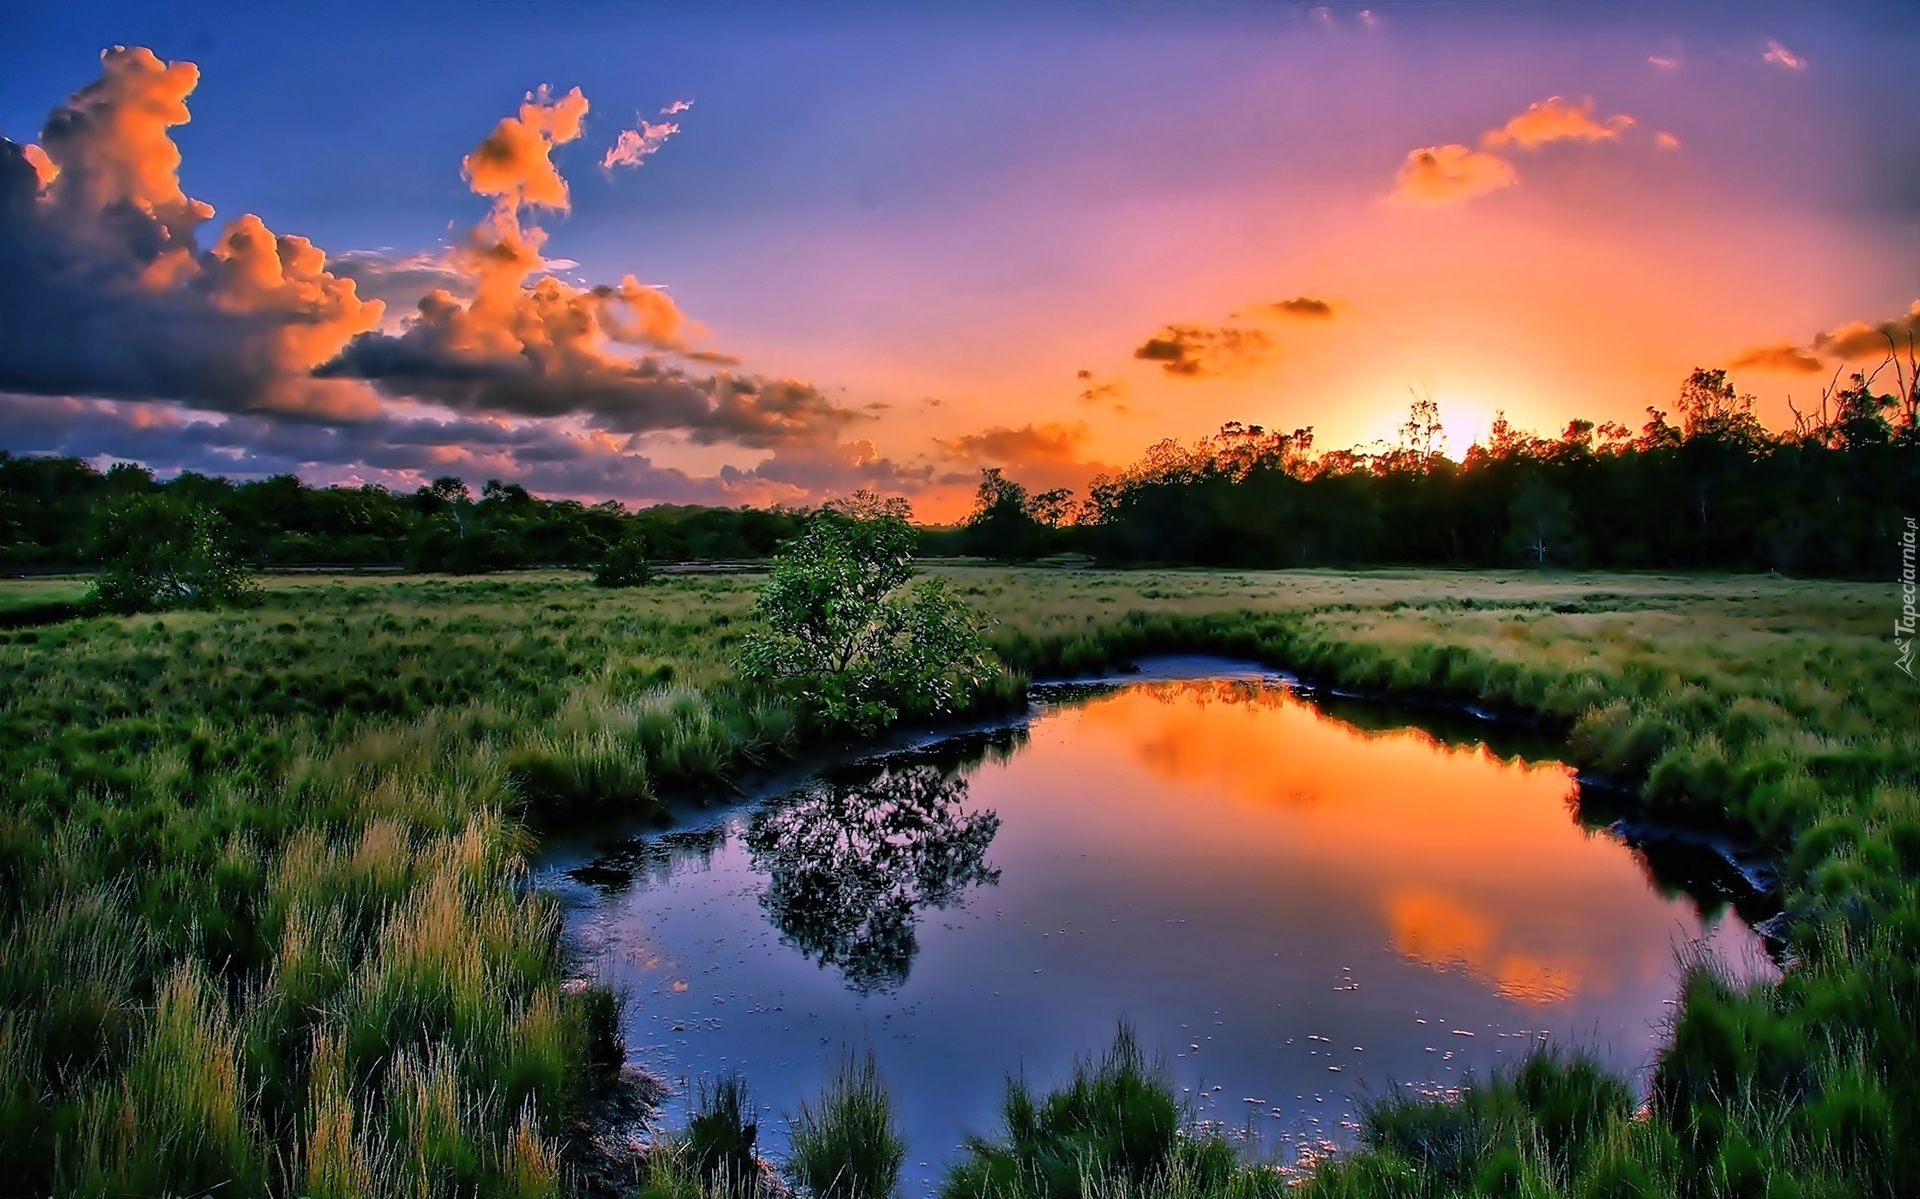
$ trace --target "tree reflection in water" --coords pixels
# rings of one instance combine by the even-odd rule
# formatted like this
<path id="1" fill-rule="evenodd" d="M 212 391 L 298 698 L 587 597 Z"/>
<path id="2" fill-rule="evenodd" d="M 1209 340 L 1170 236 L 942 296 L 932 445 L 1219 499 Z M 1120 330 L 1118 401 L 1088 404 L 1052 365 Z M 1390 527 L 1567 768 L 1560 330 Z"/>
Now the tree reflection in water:
<path id="1" fill-rule="evenodd" d="M 958 904 L 968 886 L 997 884 L 1000 872 L 984 864 L 985 853 L 1001 823 L 994 811 L 964 812 L 967 778 L 934 765 L 894 765 L 858 781 L 820 781 L 752 817 L 745 838 L 756 868 L 770 880 L 760 902 L 783 937 L 810 959 L 839 970 L 850 988 L 861 994 L 889 991 L 905 982 L 917 949 L 916 926 L 920 911 Z"/>

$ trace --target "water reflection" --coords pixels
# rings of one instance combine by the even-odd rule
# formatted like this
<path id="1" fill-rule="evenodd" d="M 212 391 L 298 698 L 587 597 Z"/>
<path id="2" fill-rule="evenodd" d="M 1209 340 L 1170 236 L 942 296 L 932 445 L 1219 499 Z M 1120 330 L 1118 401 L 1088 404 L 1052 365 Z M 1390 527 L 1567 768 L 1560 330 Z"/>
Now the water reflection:
<path id="1" fill-rule="evenodd" d="M 607 850 L 594 860 L 569 871 L 569 876 L 609 895 L 617 895 L 636 883 L 644 886 L 669 882 L 676 870 L 691 864 L 704 868 L 726 841 L 726 828 L 718 824 L 673 830 L 624 843 Z"/>
<path id="2" fill-rule="evenodd" d="M 1513 1062 L 1543 1036 L 1583 1045 L 1623 1072 L 1644 1068 L 1670 1014 L 1680 948 L 1704 936 L 1742 956 L 1755 944 L 1746 926 L 1719 916 L 1731 884 L 1702 867 L 1681 881 L 1696 904 L 1663 884 L 1672 858 L 1653 831 L 1622 828 L 1526 736 L 1486 743 L 1379 708 L 1341 705 L 1339 718 L 1273 682 L 1141 682 L 1118 687 L 1054 689 L 1024 731 L 982 735 L 822 776 L 793 794 L 709 818 L 704 830 L 645 839 L 572 874 L 568 932 L 635 996 L 625 1019 L 633 1059 L 666 1079 L 742 1069 L 769 1103 L 788 1107 L 817 1093 L 843 1044 L 872 1044 L 897 1096 L 923 1181 L 964 1134 L 988 1129 L 1008 1070 L 1043 1083 L 1063 1076 L 1075 1054 L 1106 1042 L 1122 1017 L 1163 1052 L 1198 1115 L 1306 1145 L 1351 1134 L 1357 1093 L 1404 1085 L 1444 1089 Z"/>
<path id="3" fill-rule="evenodd" d="M 966 812 L 967 779 L 933 765 L 886 767 L 867 777 L 820 783 L 752 816 L 745 837 L 754 869 L 768 878 L 760 902 L 776 930 L 810 960 L 838 969 L 851 989 L 862 994 L 894 990 L 906 980 L 918 947 L 916 927 L 922 911 L 955 905 L 969 887 L 997 884 L 1000 874 L 983 860 L 1001 821 L 993 810 Z"/>

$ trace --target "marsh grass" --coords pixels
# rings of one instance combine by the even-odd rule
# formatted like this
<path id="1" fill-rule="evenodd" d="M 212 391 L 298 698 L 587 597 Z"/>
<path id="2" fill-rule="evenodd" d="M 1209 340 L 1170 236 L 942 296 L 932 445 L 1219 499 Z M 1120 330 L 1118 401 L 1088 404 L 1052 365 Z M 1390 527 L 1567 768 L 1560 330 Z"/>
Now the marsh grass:
<path id="1" fill-rule="evenodd" d="M 747 769 L 842 734 L 734 677 L 733 661 L 751 620 L 754 577 L 674 577 L 641 589 L 592 589 L 581 574 L 550 572 L 480 579 L 269 578 L 259 608 L 84 619 L 0 631 L 0 1160 L 0 1194 L 293 1194 L 546 1194 L 565 1189 L 567 1132 L 618 1061 L 613 997 L 575 984 L 552 905 L 526 885 L 533 828 L 571 818 L 648 812 L 667 791 L 724 789 Z M 1777 854 L 1792 967 L 1780 983 L 1738 986 L 1703 964 L 1688 975 L 1646 1111 L 1622 1114 L 1614 1089 L 1573 1060 L 1539 1084 L 1498 1082 L 1456 1104 L 1418 1100 L 1379 1114 L 1367 1147 L 1319 1166 L 1305 1189 L 1326 1194 L 1859 1194 L 1920 1194 L 1920 802 L 1920 733 L 1914 685 L 1893 668 L 1885 588 L 1764 578 L 1387 571 L 1344 573 L 1001 569 L 941 563 L 933 568 L 995 620 L 995 648 L 1031 676 L 1086 674 L 1149 652 L 1213 652 L 1255 658 L 1346 690 L 1476 704 L 1536 722 L 1583 771 L 1640 791 L 1651 814 L 1735 827 Z M 1088 1195 L 1268 1193 L 1268 1176 L 1173 1154 L 1156 1174 L 1099 1148 L 1100 1168 L 1078 1173 Z M 1028 1150 L 999 1144 L 1022 1188 L 1043 1186 L 1042 1101 L 1035 1098 Z M 647 1187 L 703 1196 L 716 1188 L 686 1162 L 656 1153 Z M 1002 676 L 990 702 L 1018 697 L 1019 678 Z M 0 586 L 0 610 L 22 601 L 12 583 Z"/>
<path id="2" fill-rule="evenodd" d="M 845 1052 L 833 1078 L 815 1104 L 802 1103 L 791 1124 L 786 1174 L 802 1193 L 817 1199 L 892 1199 L 899 1191 L 899 1180 L 907 1149 L 890 1094 L 879 1075 L 871 1049 L 861 1055 Z"/>
<path id="3" fill-rule="evenodd" d="M 696 1089 L 694 1108 L 678 1144 L 705 1187 L 742 1195 L 758 1192 L 762 1168 L 757 1153 L 758 1120 L 746 1082 L 738 1073 L 727 1073 L 714 1080 L 701 1080 Z"/>
<path id="4" fill-rule="evenodd" d="M 1241 1169 L 1236 1151 L 1218 1136 L 1193 1135 L 1191 1115 L 1175 1100 L 1164 1062 L 1147 1060 L 1130 1028 L 1121 1027 L 1112 1046 L 1100 1056 L 1076 1061 L 1069 1083 L 1037 1100 L 1026 1080 L 1010 1077 L 1001 1110 L 1002 1128 L 999 1138 L 970 1137 L 940 1187 L 941 1199 L 1075 1199 L 1087 1193 L 1154 1194 L 1184 1192 L 1209 1196 L 1223 1190 Z"/>

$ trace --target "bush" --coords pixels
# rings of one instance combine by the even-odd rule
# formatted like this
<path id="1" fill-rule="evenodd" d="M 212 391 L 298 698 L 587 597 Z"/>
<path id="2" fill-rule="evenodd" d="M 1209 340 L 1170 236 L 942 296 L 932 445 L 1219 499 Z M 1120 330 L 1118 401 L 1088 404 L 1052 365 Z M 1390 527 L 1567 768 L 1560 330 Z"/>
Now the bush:
<path id="1" fill-rule="evenodd" d="M 817 1199 L 889 1199 L 896 1194 L 907 1148 L 888 1092 L 878 1074 L 871 1050 L 857 1060 L 848 1053 L 816 1107 L 802 1104 L 791 1130 L 791 1152 L 786 1169 L 795 1186 Z"/>
<path id="2" fill-rule="evenodd" d="M 89 601 L 108 611 L 125 613 L 182 608 L 204 608 L 254 602 L 259 592 L 236 555 L 227 522 L 209 507 L 163 495 L 135 494 L 114 502 L 103 511 L 92 551 L 105 568 L 94 582 Z"/>
<path id="3" fill-rule="evenodd" d="M 646 543 L 644 535 L 636 528 L 630 528 L 620 539 L 609 547 L 603 559 L 595 568 L 593 584 L 603 587 L 628 587 L 645 585 L 655 580 L 646 556 Z"/>
<path id="4" fill-rule="evenodd" d="M 998 665 L 983 639 L 983 620 L 940 579 L 911 586 L 914 533 L 901 514 L 890 511 L 862 516 L 827 508 L 778 554 L 755 606 L 769 628 L 748 638 L 739 661 L 744 674 L 794 690 L 828 727 L 849 726 L 870 734 L 905 715 L 950 715 L 967 708 L 998 674 Z"/>

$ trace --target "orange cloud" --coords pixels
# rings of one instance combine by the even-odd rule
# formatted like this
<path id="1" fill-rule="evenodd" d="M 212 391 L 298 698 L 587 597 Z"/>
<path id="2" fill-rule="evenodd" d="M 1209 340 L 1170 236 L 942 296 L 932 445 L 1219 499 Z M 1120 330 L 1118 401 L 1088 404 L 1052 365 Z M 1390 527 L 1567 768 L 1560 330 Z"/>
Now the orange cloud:
<path id="1" fill-rule="evenodd" d="M 41 189 L 50 186 L 59 173 L 59 168 L 38 144 L 28 143 L 21 147 L 22 156 L 34 170 Z"/>
<path id="2" fill-rule="evenodd" d="M 1418 148 L 1409 153 L 1396 177 L 1396 186 L 1391 198 L 1400 203 L 1414 205 L 1434 205 L 1464 201 L 1514 185 L 1520 180 L 1516 169 L 1503 158 L 1455 143 L 1438 146 Z"/>
<path id="3" fill-rule="evenodd" d="M 998 426 L 950 439 L 935 439 L 948 457 L 970 461 L 992 463 L 1010 466 L 1039 463 L 1063 464 L 1077 461 L 1080 449 L 1091 437 L 1091 431 L 1084 423 L 1031 423 L 1017 428 Z"/>
<path id="4" fill-rule="evenodd" d="M 1779 343 L 1774 345 L 1757 347 L 1744 351 L 1728 364 L 1731 369 L 1749 369 L 1787 373 L 1809 373 L 1825 371 L 1825 365 L 1817 355 L 1804 348 L 1786 343 Z"/>
<path id="5" fill-rule="evenodd" d="M 328 417 L 364 418 L 378 409 L 377 399 L 362 385 L 313 379 L 311 370 L 379 321 L 384 305 L 358 297 L 354 281 L 329 272 L 325 254 L 305 238 L 274 235 L 258 217 L 247 213 L 228 223 L 210 249 L 200 251 L 195 232 L 214 215 L 211 206 L 185 195 L 178 174 L 181 156 L 168 131 L 191 118 L 185 102 L 200 77 L 192 63 L 163 63 L 145 48 L 114 47 L 102 53 L 102 76 L 50 113 L 37 148 L 0 140 L 0 204 L 17 217 L 0 230 L 0 319 L 9 334 L 0 344 L 0 388 L 35 394 L 65 394 L 133 399 L 182 399 L 225 411 L 265 409 Z"/>
<path id="6" fill-rule="evenodd" d="M 545 84 L 528 96 L 516 116 L 501 119 L 492 132 L 462 162 L 463 175 L 477 194 L 498 197 L 509 213 L 525 204 L 535 204 L 563 211 L 569 207 L 568 187 L 550 158 L 554 147 L 577 138 L 590 105 L 577 86 L 556 101 Z"/>
<path id="7" fill-rule="evenodd" d="M 1618 113 L 1602 122 L 1593 118 L 1593 101 L 1587 98 L 1577 105 L 1567 103 L 1560 96 L 1551 96 L 1547 100 L 1534 103 L 1524 112 L 1513 117 L 1501 128 L 1489 132 L 1482 137 L 1482 145 L 1492 147 L 1511 144 L 1530 150 L 1557 141 L 1595 142 L 1616 140 L 1622 130 L 1634 124 L 1633 117 Z"/>
<path id="8" fill-rule="evenodd" d="M 1241 373 L 1258 367 L 1271 359 L 1274 349 L 1271 339 L 1260 330 L 1235 328 L 1230 326 L 1210 327 L 1170 324 L 1134 349 L 1133 358 L 1159 363 L 1164 371 L 1175 376 L 1194 377 Z"/>
<path id="9" fill-rule="evenodd" d="M 1840 359 L 1880 358 L 1887 354 L 1895 347 L 1905 349 L 1913 342 L 1920 339 L 1920 300 L 1916 300 L 1907 313 L 1893 319 L 1873 324 L 1856 320 L 1813 338 L 1813 348 L 1821 353 Z"/>
<path id="10" fill-rule="evenodd" d="M 588 104 L 577 88 L 557 99 L 543 86 L 462 161 L 473 192 L 495 198 L 494 208 L 452 256 L 453 267 L 471 282 L 464 298 L 446 287 L 429 290 L 398 334 L 369 334 L 357 339 L 321 373 L 369 380 L 387 394 L 437 402 L 462 411 L 545 417 L 581 414 L 609 429 L 633 433 L 680 428 L 698 443 L 728 440 L 759 447 L 833 440 L 834 430 L 859 418 L 805 382 L 718 372 L 702 378 L 652 357 L 631 357 L 621 346 L 676 353 L 686 358 L 731 364 L 730 356 L 690 348 L 689 339 L 700 331 L 664 292 L 626 275 L 619 284 L 580 288 L 547 274 L 544 230 L 528 221 L 523 206 L 565 209 L 568 188 L 551 161 L 551 149 L 578 136 Z"/>
<path id="11" fill-rule="evenodd" d="M 1681 139 L 1673 133 L 1668 131 L 1661 131 L 1656 134 L 1656 144 L 1663 149 L 1679 149 L 1682 144 Z"/>

